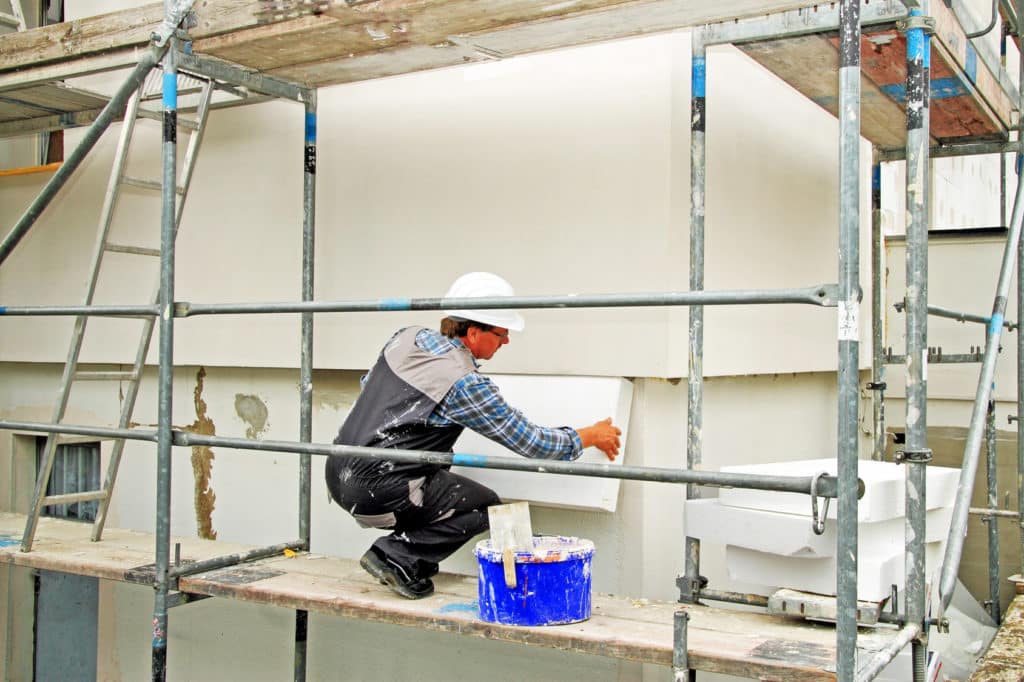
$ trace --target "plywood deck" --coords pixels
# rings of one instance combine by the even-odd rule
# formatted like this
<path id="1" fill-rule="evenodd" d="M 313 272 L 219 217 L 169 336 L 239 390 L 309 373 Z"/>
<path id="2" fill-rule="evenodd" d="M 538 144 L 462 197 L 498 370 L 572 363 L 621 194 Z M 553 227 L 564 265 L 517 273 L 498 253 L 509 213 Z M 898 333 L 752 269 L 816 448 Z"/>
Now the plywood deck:
<path id="1" fill-rule="evenodd" d="M 222 57 L 236 63 L 316 87 L 487 59 L 681 28 L 697 24 L 813 5 L 809 2 L 797 0 L 577 0 L 568 3 L 545 0 L 378 0 L 350 5 L 341 0 L 304 4 L 307 9 L 318 8 L 317 13 L 268 15 L 260 12 L 267 5 L 256 0 L 206 0 L 195 3 L 196 24 L 190 31 L 196 52 Z M 162 2 L 137 8 L 0 36 L 0 73 L 141 48 L 164 17 Z M 283 0 L 281 6 L 300 4 Z"/>
<path id="2" fill-rule="evenodd" d="M 592 618 L 583 623 L 553 627 L 511 627 L 480 621 L 476 610 L 477 578 L 443 573 L 435 579 L 436 594 L 417 602 L 400 598 L 371 579 L 355 561 L 313 554 L 301 554 L 291 557 L 282 556 L 180 579 L 180 591 L 346 617 L 377 621 L 477 637 L 660 664 L 671 666 L 673 641 L 673 617 L 680 604 L 607 595 L 594 594 Z M 690 664 L 700 670 L 764 679 L 805 680 L 834 680 L 835 630 L 830 626 L 704 606 L 690 606 L 689 647 Z M 108 528 L 102 543 L 89 542 L 89 526 L 55 519 L 41 519 L 33 552 L 21 553 L 19 539 L 26 519 L 21 515 L 0 512 L 0 562 L 120 581 L 139 581 L 139 568 L 153 563 L 153 537 L 146 533 Z M 237 544 L 180 538 L 182 560 L 197 560 L 251 549 Z M 862 661 L 886 642 L 887 632 L 863 631 L 858 639 Z"/>
<path id="3" fill-rule="evenodd" d="M 931 67 L 930 131 L 934 142 L 978 140 L 1004 140 L 1015 117 L 1015 107 L 1000 81 L 1000 75 L 989 70 L 987 59 L 981 59 L 951 10 L 942 3 L 933 3 L 931 12 L 936 21 L 936 31 L 932 38 Z M 895 26 L 864 27 L 861 40 L 862 86 L 862 135 L 881 149 L 895 149 L 905 146 L 906 134 L 905 112 L 906 88 L 906 38 Z M 821 33 L 782 39 L 751 42 L 739 46 L 746 54 L 835 116 L 838 110 L 838 37 Z"/>
<path id="4" fill-rule="evenodd" d="M 683 28 L 815 6 L 798 0 L 577 0 L 555 3 L 544 0 L 373 0 L 356 4 L 328 0 L 305 4 L 305 13 L 283 11 L 269 15 L 259 0 L 205 0 L 196 7 L 197 25 L 191 29 L 194 53 L 220 58 L 247 68 L 312 87 L 352 82 Z M 0 36 L 0 94 L 21 101 L 12 91 L 83 73 L 133 65 L 163 16 L 162 2 L 142 7 Z M 933 44 L 932 134 L 935 140 L 1004 139 L 1014 111 L 1002 74 L 990 71 L 988 59 L 979 59 L 952 11 L 939 2 L 930 9 L 937 23 Z M 905 139 L 904 108 L 900 93 L 905 77 L 905 40 L 893 27 L 865 28 L 863 40 L 863 135 L 884 150 L 902 147 Z M 838 56 L 834 38 L 821 33 L 786 39 L 746 43 L 741 47 L 747 54 L 833 114 L 836 110 Z M 84 125 L 94 113 L 65 117 L 66 125 Z M 17 127 L 7 124 L 8 134 L 23 134 L 31 124 L 21 119 Z M 16 118 L 0 98 L 0 134 L 7 114 Z M 59 118 L 35 116 L 51 128 Z M 301 4 L 284 0 L 277 5 L 287 7 Z"/>

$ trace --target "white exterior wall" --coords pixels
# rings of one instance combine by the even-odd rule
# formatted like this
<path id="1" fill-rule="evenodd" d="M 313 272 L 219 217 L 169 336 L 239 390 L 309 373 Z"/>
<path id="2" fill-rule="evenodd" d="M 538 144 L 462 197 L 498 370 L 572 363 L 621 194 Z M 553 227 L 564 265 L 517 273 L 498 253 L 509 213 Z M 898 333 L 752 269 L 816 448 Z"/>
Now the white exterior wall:
<path id="1" fill-rule="evenodd" d="M 688 289 L 689 159 L 689 37 L 673 34 L 320 90 L 316 294 L 320 300 L 441 295 L 455 275 L 475 268 L 500 272 L 524 295 Z M 837 121 L 729 47 L 717 47 L 708 56 L 707 289 L 796 287 L 836 281 Z M 276 103 L 213 112 L 178 241 L 177 299 L 197 302 L 295 300 L 300 298 L 302 111 L 296 104 Z M 705 467 L 829 456 L 835 452 L 835 310 L 790 306 L 708 308 L 705 313 Z M 627 465 L 678 466 L 685 461 L 686 384 L 665 380 L 686 375 L 686 309 L 621 310 L 527 311 L 528 329 L 485 368 L 498 373 L 636 376 Z M 298 420 L 299 321 L 295 315 L 182 319 L 176 322 L 174 420 L 182 428 L 207 416 L 219 435 L 295 440 Z M 600 680 L 663 679 L 665 669 L 378 624 L 312 616 L 309 679 L 451 679 L 565 679 L 567 672 Z M 595 590 L 673 601 L 676 574 L 682 571 L 682 487 L 624 481 L 616 514 L 534 508 L 534 526 L 542 531 L 586 536 L 597 543 Z M 0 304 L 78 304 L 114 147 L 112 130 L 0 270 Z M 171 612 L 169 659 L 171 679 L 284 679 L 291 675 L 292 615 L 285 610 L 209 600 Z M 297 461 L 293 456 L 214 449 L 212 523 L 220 539 L 260 545 L 297 535 Z M 437 314 L 320 315 L 316 319 L 313 441 L 329 443 L 356 394 L 358 373 L 371 365 L 382 342 L 399 324 L 436 322 Z M 65 318 L 1 318 L 0 323 L 0 418 L 48 421 L 71 326 Z M 152 608 L 150 589 L 104 583 L 100 611 L 100 679 L 137 679 L 148 675 Z M 933 303 L 983 313 L 990 307 L 996 247 L 984 242 L 933 264 Z M 152 445 L 128 444 L 109 524 L 147 531 L 154 526 L 155 471 Z M 313 478 L 313 551 L 356 559 L 375 536 L 326 503 L 319 457 Z M 89 363 L 123 363 L 133 354 L 136 323 L 95 320 L 82 358 Z M 111 424 L 119 406 L 119 387 L 89 385 L 75 392 L 66 422 Z M 172 533 L 195 533 L 190 451 L 174 450 Z M 0 181 L 0 224 L 13 224 L 47 178 L 22 175 Z M 153 245 L 159 223 L 158 208 L 132 195 L 114 231 Z M 152 293 L 153 272 L 123 271 L 100 287 L 107 301 L 142 302 Z M 862 368 L 870 361 L 867 172 L 862 185 Z M 722 548 L 706 545 L 701 567 L 717 589 L 749 590 L 727 578 Z M 137 423 L 156 423 L 155 369 L 149 370 L 136 411 Z M 244 421 L 235 406 L 238 395 L 251 397 L 268 409 L 264 429 Z M 889 298 L 899 297 L 903 251 L 890 249 Z M 958 375 L 950 392 L 959 411 L 973 395 L 973 383 Z M 472 574 L 475 562 L 467 546 L 442 568 Z M 889 320 L 889 343 L 900 353 L 902 316 Z M 862 452 L 868 453 L 869 395 L 864 395 Z M 147 134 L 149 162 L 159 159 L 156 128 Z M 942 269 L 950 273 L 950 300 L 938 296 Z M 95 11 L 94 3 L 69 3 L 68 16 Z M 890 395 L 899 395 L 900 369 L 889 369 Z M 194 396 L 200 366 L 206 369 L 199 409 Z M 966 337 L 955 337 L 946 352 L 962 352 Z M 889 422 L 900 423 L 899 403 L 892 403 Z M 946 387 L 933 367 L 931 386 Z M 996 390 L 1013 384 L 1001 373 Z M 81 133 L 67 132 L 69 150 Z M 0 458 L 11 447 L 0 438 Z"/>
<path id="2" fill-rule="evenodd" d="M 500 272 L 523 294 L 688 290 L 689 156 L 689 35 L 671 34 L 320 90 L 316 294 L 319 300 L 442 295 L 457 274 L 478 268 Z M 707 289 L 812 287 L 837 279 L 837 121 L 731 49 L 711 49 L 708 71 Z M 186 208 L 177 248 L 177 300 L 200 302 L 291 300 L 299 299 L 303 117 L 299 105 L 275 103 L 213 112 Z M 686 310 L 678 309 L 527 311 L 529 330 L 489 366 L 495 372 L 676 377 L 686 374 Z M 79 302 L 115 142 L 108 134 L 0 271 L 0 290 L 13 305 Z M 706 314 L 708 376 L 835 369 L 835 310 L 801 306 L 711 308 Z M 182 319 L 176 326 L 176 361 L 186 364 L 288 367 L 298 364 L 298 325 L 286 315 Z M 317 317 L 315 365 L 325 368 L 365 368 L 396 324 L 436 321 L 436 315 L 366 313 Z M 71 320 L 22 318 L 0 324 L 0 361 L 62 361 Z M 112 229 L 117 241 L 156 245 L 159 219 L 156 200 L 131 191 Z M 131 356 L 136 322 L 96 321 L 83 349 L 83 361 L 120 362 Z M 118 277 L 100 282 L 96 301 L 147 302 L 155 276 L 118 255 L 108 257 Z M 0 216 L 12 225 L 47 178 L 34 174 L 0 182 Z M 147 153 L 134 174 L 156 174 L 159 146 L 156 125 L 142 135 Z M 67 132 L 69 149 L 81 132 Z"/>

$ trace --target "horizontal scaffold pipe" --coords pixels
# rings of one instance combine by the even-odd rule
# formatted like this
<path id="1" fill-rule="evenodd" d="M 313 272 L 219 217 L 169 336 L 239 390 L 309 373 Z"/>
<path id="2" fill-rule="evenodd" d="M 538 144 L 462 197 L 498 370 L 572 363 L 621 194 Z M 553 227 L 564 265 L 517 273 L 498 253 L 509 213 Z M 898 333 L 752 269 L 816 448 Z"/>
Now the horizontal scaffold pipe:
<path id="1" fill-rule="evenodd" d="M 568 294 L 564 295 L 466 298 L 390 298 L 344 301 L 312 301 L 208 304 L 176 302 L 174 312 L 175 317 L 224 314 L 322 313 L 379 312 L 478 309 L 516 309 L 685 306 L 696 305 L 798 304 L 836 307 L 836 285 L 825 284 L 806 288 L 788 289 L 704 291 L 602 294 Z M 159 314 L 159 305 L 0 306 L 0 315 L 17 316 L 71 316 L 88 315 L 113 317 L 154 316 Z"/>
<path id="2" fill-rule="evenodd" d="M 934 158 L 950 158 L 990 154 L 1009 153 L 1018 153 L 1020 149 L 1020 141 L 997 141 L 993 142 L 982 142 L 956 143 L 929 147 L 929 157 Z M 880 163 L 906 160 L 906 151 L 905 146 L 890 150 L 878 150 L 874 159 Z"/>
<path id="3" fill-rule="evenodd" d="M 1019 519 L 1020 515 L 1017 511 L 989 508 L 980 508 L 970 507 L 968 511 L 970 514 L 996 518 Z"/>
<path id="4" fill-rule="evenodd" d="M 904 648 L 921 634 L 921 625 L 916 623 L 908 623 L 895 633 L 887 646 L 880 650 L 859 669 L 856 682 L 868 682 L 876 677 Z"/>
<path id="5" fill-rule="evenodd" d="M 927 309 L 929 315 L 944 318 L 951 319 L 962 322 L 972 322 L 982 324 L 988 326 L 991 321 L 991 316 L 961 312 L 937 306 L 929 305 Z M 1003 320 L 1002 326 L 1011 331 L 1016 330 L 1018 324 L 1010 320 Z M 894 304 L 896 311 L 902 313 L 905 307 L 901 301 Z"/>
<path id="6" fill-rule="evenodd" d="M 308 550 L 307 542 L 297 541 L 256 548 L 246 552 L 220 556 L 198 561 L 172 565 L 168 570 L 168 576 L 173 578 L 201 573 L 225 567 L 232 566 L 282 554 L 287 550 L 298 551 Z"/>
<path id="7" fill-rule="evenodd" d="M 542 460 L 462 453 L 452 453 L 361 447 L 329 444 L 258 440 L 201 435 L 178 430 L 173 430 L 173 445 L 185 447 L 201 446 L 314 455 L 338 455 L 403 462 L 472 467 L 645 481 L 811 494 L 815 476 L 785 476 L 730 472 L 720 472 Z M 0 420 L 0 430 L 47 432 L 94 436 L 104 438 L 120 438 L 156 442 L 156 431 Z M 838 478 L 824 474 L 818 481 L 814 493 L 820 497 L 834 498 L 838 496 Z M 858 497 L 864 494 L 864 481 L 858 481 Z"/>
<path id="8" fill-rule="evenodd" d="M 62 306 L 0 306 L 0 315 L 13 316 L 82 316 L 87 315 L 101 317 L 156 317 L 160 311 L 159 305 L 131 304 L 133 305 L 84 305 Z"/>
<path id="9" fill-rule="evenodd" d="M 151 442 L 157 442 L 157 432 L 153 430 L 127 429 L 83 425 L 57 424 L 0 420 L 0 429 L 6 430 L 52 433 L 61 434 L 91 436 L 104 439 L 116 439 L 137 440 Z"/>
<path id="10" fill-rule="evenodd" d="M 316 312 L 369 312 L 486 309 L 596 308 L 601 307 L 638 307 L 712 305 L 775 304 L 805 304 L 832 307 L 837 305 L 837 285 L 824 284 L 812 287 L 792 289 L 701 291 L 642 293 L 586 294 L 465 298 L 394 298 L 342 301 L 321 301 L 266 303 L 212 304 L 177 303 L 175 313 L 177 317 L 211 314 L 291 313 Z"/>
<path id="11" fill-rule="evenodd" d="M 770 39 L 775 40 L 787 37 L 792 37 L 839 30 L 839 3 L 823 4 L 812 7 L 800 8 L 744 19 L 732 20 L 706 25 L 703 40 L 704 44 L 708 46 L 727 43 L 736 44 Z M 881 0 L 864 4 L 860 10 L 860 25 L 865 26 L 892 23 L 907 16 L 908 10 L 907 3 L 900 0 Z"/>

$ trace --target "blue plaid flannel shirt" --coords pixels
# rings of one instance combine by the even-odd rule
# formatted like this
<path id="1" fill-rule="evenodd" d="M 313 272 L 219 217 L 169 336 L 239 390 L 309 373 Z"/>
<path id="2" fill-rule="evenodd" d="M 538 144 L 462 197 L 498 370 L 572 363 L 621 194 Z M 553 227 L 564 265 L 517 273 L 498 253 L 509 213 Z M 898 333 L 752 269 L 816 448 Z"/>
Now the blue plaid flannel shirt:
<path id="1" fill-rule="evenodd" d="M 476 371 L 458 380 L 428 418 L 428 424 L 446 426 L 455 423 L 470 429 L 528 458 L 572 461 L 582 455 L 582 443 L 576 431 L 569 427 L 545 428 L 533 423 L 518 410 L 507 403 L 492 380 Z M 432 329 L 423 329 L 416 336 L 416 346 L 429 353 L 440 356 L 464 345 L 458 340 L 449 338 Z"/>

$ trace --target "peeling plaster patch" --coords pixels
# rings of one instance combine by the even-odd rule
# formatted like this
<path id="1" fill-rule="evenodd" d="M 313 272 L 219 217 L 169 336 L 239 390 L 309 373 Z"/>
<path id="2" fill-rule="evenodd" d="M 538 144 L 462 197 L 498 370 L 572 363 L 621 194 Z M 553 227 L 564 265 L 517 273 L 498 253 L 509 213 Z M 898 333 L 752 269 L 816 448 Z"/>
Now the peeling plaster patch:
<path id="1" fill-rule="evenodd" d="M 319 389 L 314 392 L 314 399 L 319 408 L 344 409 L 350 409 L 358 395 L 358 390 L 323 390 Z"/>
<path id="2" fill-rule="evenodd" d="M 215 507 L 216 496 L 210 485 L 214 454 L 210 446 L 193 446 L 191 459 L 194 481 L 194 505 L 196 517 L 198 537 L 205 539 L 217 539 L 217 534 L 212 525 L 212 514 Z M 207 404 L 202 397 L 206 372 L 205 367 L 200 367 L 197 373 L 197 382 L 194 391 L 194 402 L 197 420 L 184 429 L 191 432 L 204 435 L 216 435 L 215 426 L 207 413 Z"/>
<path id="3" fill-rule="evenodd" d="M 236 394 L 234 403 L 236 414 L 249 426 L 246 431 L 246 437 L 250 439 L 256 439 L 266 431 L 268 422 L 268 410 L 265 404 L 259 397 L 252 395 Z"/>

